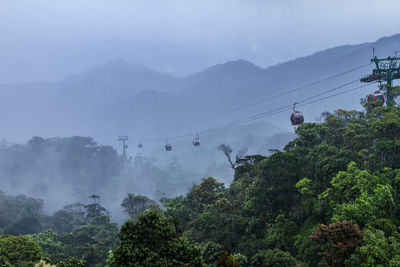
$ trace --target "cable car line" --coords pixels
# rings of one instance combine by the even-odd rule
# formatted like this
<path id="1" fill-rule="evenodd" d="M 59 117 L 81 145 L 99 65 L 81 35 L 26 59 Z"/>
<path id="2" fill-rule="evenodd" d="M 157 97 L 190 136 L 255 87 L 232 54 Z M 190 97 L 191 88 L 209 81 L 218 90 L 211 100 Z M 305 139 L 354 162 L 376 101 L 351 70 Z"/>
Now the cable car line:
<path id="1" fill-rule="evenodd" d="M 322 101 L 342 94 L 348 93 L 352 91 L 366 87 L 368 86 L 362 85 L 357 87 L 330 95 L 308 102 L 302 104 L 297 106 L 303 107 L 304 106 L 305 106 Z M 291 109 L 292 108 L 288 108 L 280 110 L 271 113 L 261 116 L 249 119 L 245 121 L 240 122 L 240 124 L 263 118 L 274 115 L 280 113 L 284 111 L 290 111 Z M 227 125 L 230 126 L 235 126 L 233 125 Z"/>
<path id="2" fill-rule="evenodd" d="M 240 106 L 236 108 L 210 116 L 205 118 L 194 121 L 189 122 L 178 125 L 171 129 L 174 129 L 191 125 L 203 122 L 232 113 L 251 107 L 268 101 L 274 99 L 278 98 L 309 87 L 319 84 L 346 74 L 366 67 L 372 64 L 373 63 L 368 63 L 348 70 L 337 74 L 335 74 L 326 78 L 315 81 L 287 91 L 283 92 L 279 94 L 275 95 L 250 103 Z M 359 79 L 356 80 L 359 81 Z"/>
<path id="3" fill-rule="evenodd" d="M 301 101 L 297 101 L 297 104 L 303 103 L 304 102 L 315 98 L 320 96 L 337 90 L 342 88 L 359 81 L 359 79 L 358 79 L 346 83 L 323 92 L 322 92 L 318 94 L 302 100 Z M 282 109 L 288 110 L 286 109 L 289 108 L 293 106 L 293 104 L 291 104 L 275 109 L 274 110 L 261 113 L 239 120 L 238 121 L 246 120 L 250 119 L 254 117 L 256 118 L 265 114 L 268 114 L 272 112 L 278 111 Z M 236 120 L 235 122 L 237 122 Z"/>
<path id="4" fill-rule="evenodd" d="M 206 133 L 212 130 L 221 130 L 230 127 L 234 126 L 238 126 L 244 123 L 260 119 L 281 113 L 285 111 L 289 111 L 293 108 L 293 104 L 289 104 L 291 105 L 287 105 L 265 112 L 261 113 L 242 119 L 225 124 L 218 127 L 215 127 L 196 132 L 199 133 Z M 339 86 L 319 94 L 302 100 L 296 103 L 303 103 L 299 105 L 301 107 L 316 103 L 330 98 L 357 90 L 363 88 L 370 86 L 375 83 L 368 84 L 362 85 L 343 91 L 330 95 L 311 101 L 310 100 L 327 93 L 332 92 L 337 89 L 345 86 L 346 85 Z M 194 136 L 194 133 L 190 133 L 188 134 L 171 137 L 168 139 L 179 139 L 187 137 Z M 352 82 L 346 84 L 352 83 Z"/>
<path id="5" fill-rule="evenodd" d="M 291 110 L 293 105 L 288 105 L 278 109 L 258 114 L 258 116 L 254 115 L 251 117 L 238 121 L 232 122 L 226 125 L 222 128 L 221 129 L 233 126 L 238 123 L 240 124 L 267 117 L 270 116 L 280 113 L 284 111 L 289 111 Z M 369 86 L 367 85 L 360 85 L 360 86 L 330 95 L 308 102 L 306 101 L 308 101 L 314 98 L 315 97 L 311 97 L 297 102 L 297 104 L 302 103 L 304 104 L 297 105 L 301 107 L 309 105 L 315 103 L 343 94 L 348 93 L 355 90 L 363 88 Z M 372 85 L 372 82 L 371 84 L 368 85 Z"/>
<path id="6" fill-rule="evenodd" d="M 248 108 L 265 102 L 303 89 L 338 77 L 343 75 L 365 67 L 372 64 L 368 63 L 331 76 L 323 79 L 318 80 L 308 84 L 292 89 L 270 97 L 251 103 L 234 108 L 228 111 L 217 114 L 203 119 L 182 124 L 173 128 L 181 127 L 198 123 L 213 119 L 224 115 Z M 206 133 L 212 130 L 217 130 L 224 129 L 228 127 L 235 126 L 277 114 L 282 112 L 291 110 L 293 106 L 294 113 L 296 112 L 294 109 L 293 104 L 283 106 L 264 112 L 253 115 L 249 117 L 230 122 L 219 126 L 209 128 L 204 130 L 177 136 L 168 137 L 168 140 L 173 140 L 197 135 L 197 138 L 193 138 L 193 146 L 200 146 L 199 137 L 198 133 Z M 369 84 L 360 86 L 334 94 L 311 101 L 309 101 L 342 88 L 359 81 L 359 79 L 354 80 L 338 86 L 309 97 L 297 102 L 298 106 L 304 106 L 346 93 L 371 85 L 371 83 Z M 171 144 L 166 141 L 166 150 L 168 151 L 172 150 Z M 292 120 L 293 126 L 302 123 L 294 124 Z M 304 116 L 299 112 L 301 114 L 304 122 Z M 142 147 L 142 141 L 139 146 Z M 157 138 L 151 138 L 155 140 Z"/>
<path id="7" fill-rule="evenodd" d="M 218 126 L 209 128 L 204 130 L 198 131 L 195 133 L 190 133 L 182 135 L 170 137 L 167 139 L 174 140 L 194 136 L 198 133 L 206 133 L 211 130 L 219 130 L 223 129 L 240 124 L 245 123 L 267 117 L 286 111 L 290 111 L 293 107 L 293 103 L 288 105 L 282 106 L 271 110 L 253 115 L 252 116 L 237 120 Z M 355 82 L 356 81 L 352 81 L 336 87 L 299 101 L 297 101 L 299 107 L 305 106 L 314 103 L 342 94 L 346 93 L 362 88 L 366 87 L 374 83 L 371 83 L 366 85 L 362 85 L 331 95 L 309 102 L 307 102 L 317 97 L 334 91 L 344 87 Z M 156 140 L 156 138 L 153 139 Z"/>

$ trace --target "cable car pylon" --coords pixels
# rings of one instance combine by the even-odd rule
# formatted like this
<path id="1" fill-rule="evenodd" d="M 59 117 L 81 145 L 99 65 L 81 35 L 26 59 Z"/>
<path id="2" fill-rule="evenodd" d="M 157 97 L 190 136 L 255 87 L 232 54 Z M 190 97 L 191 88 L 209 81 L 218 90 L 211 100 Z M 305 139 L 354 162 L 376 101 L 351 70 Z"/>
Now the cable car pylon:
<path id="1" fill-rule="evenodd" d="M 375 67 L 372 71 L 372 74 L 366 76 L 360 79 L 360 82 L 369 83 L 377 81 L 386 81 L 386 84 L 381 85 L 380 88 L 381 90 L 384 89 L 386 96 L 387 106 L 392 106 L 395 104 L 394 99 L 395 89 L 392 85 L 392 81 L 396 79 L 400 79 L 400 58 L 396 56 L 395 57 L 379 58 L 378 59 L 374 54 L 371 62 L 375 63 Z"/>

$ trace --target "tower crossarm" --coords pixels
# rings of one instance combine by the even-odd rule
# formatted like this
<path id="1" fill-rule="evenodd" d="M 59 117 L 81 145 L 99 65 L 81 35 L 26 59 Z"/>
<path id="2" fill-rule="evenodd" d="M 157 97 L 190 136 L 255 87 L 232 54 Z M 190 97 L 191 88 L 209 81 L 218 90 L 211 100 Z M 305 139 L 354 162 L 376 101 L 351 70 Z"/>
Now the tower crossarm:
<path id="1" fill-rule="evenodd" d="M 390 85 L 386 88 L 392 88 L 392 81 L 396 79 L 400 79 L 400 58 L 396 56 L 397 57 L 377 58 L 375 55 L 371 60 L 375 65 L 375 67 L 372 72 L 372 73 L 360 79 L 360 82 L 370 83 L 376 81 L 382 82 L 380 81 L 386 81 L 386 85 Z M 394 105 L 394 98 L 395 96 L 393 90 L 389 89 L 386 89 L 387 105 Z"/>

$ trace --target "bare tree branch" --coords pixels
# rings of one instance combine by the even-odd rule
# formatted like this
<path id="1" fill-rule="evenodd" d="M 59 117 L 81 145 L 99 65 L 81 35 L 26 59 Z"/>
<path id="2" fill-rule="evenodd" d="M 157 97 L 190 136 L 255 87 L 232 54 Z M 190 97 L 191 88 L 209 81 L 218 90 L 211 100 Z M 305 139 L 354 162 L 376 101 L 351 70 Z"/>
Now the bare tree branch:
<path id="1" fill-rule="evenodd" d="M 244 147 L 240 150 L 239 150 L 235 156 L 235 160 L 233 162 L 231 152 L 232 154 L 233 150 L 230 146 L 225 144 L 220 144 L 222 145 L 218 146 L 218 149 L 223 152 L 226 157 L 227 157 L 230 167 L 235 170 L 239 162 L 244 158 L 246 154 L 248 149 Z"/>

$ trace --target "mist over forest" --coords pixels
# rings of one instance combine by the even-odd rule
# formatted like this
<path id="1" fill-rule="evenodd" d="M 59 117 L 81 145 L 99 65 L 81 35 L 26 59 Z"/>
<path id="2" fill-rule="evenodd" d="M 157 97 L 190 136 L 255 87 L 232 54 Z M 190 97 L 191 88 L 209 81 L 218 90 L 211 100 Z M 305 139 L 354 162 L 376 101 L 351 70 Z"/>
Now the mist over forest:
<path id="1" fill-rule="evenodd" d="M 141 64 L 131 64 L 121 60 L 114 60 L 103 65 L 57 82 L 30 83 L 1 86 L 2 111 L 8 115 L 4 117 L 3 143 L 0 153 L 1 190 L 12 195 L 23 194 L 44 199 L 46 212 L 51 213 L 73 201 L 86 201 L 89 194 L 98 194 L 117 221 L 122 222 L 122 212 L 119 204 L 124 195 L 130 192 L 146 195 L 155 199 L 162 195 L 171 197 L 184 193 L 191 184 L 198 182 L 204 177 L 213 176 L 228 185 L 232 180 L 233 172 L 229 167 L 223 155 L 217 148 L 220 144 L 227 143 L 237 150 L 246 147 L 249 154 L 269 155 L 269 149 L 280 149 L 294 137 L 293 129 L 287 121 L 288 114 L 284 112 L 267 118 L 264 122 L 257 121 L 224 129 L 216 127 L 248 116 L 255 113 L 292 103 L 322 89 L 328 89 L 363 76 L 369 68 L 361 68 L 339 77 L 284 96 L 280 101 L 268 101 L 268 97 L 348 70 L 368 62 L 374 47 L 377 55 L 391 54 L 400 43 L 399 35 L 383 38 L 373 43 L 337 47 L 264 69 L 244 60 L 234 61 L 215 65 L 185 78 L 173 76 L 155 71 Z M 306 114 L 306 121 L 318 121 L 321 112 L 342 108 L 357 108 L 359 100 L 366 94 L 366 89 L 352 91 L 345 97 L 337 96 L 334 101 L 327 101 L 306 106 L 301 110 Z M 125 134 L 129 136 L 127 153 L 130 160 L 126 164 L 121 157 L 121 146 L 116 137 Z M 193 147 L 190 143 L 200 130 L 200 148 Z M 173 150 L 166 154 L 164 147 L 167 137 L 173 145 Z M 260 103 L 246 108 L 240 108 L 261 99 Z M 182 134 L 194 133 L 189 137 L 173 139 Z M 136 148 L 139 141 L 144 144 L 142 149 Z M 223 114 L 208 120 L 215 114 Z"/>
<path id="2" fill-rule="evenodd" d="M 397 5 L 393 0 L 348 2 L 343 0 L 327 3 L 315 1 L 167 1 L 59 1 L 39 0 L 34 4 L 27 0 L 15 2 L 5 0 L 0 6 L 0 265 L 8 267 L 31 266 L 83 267 L 160 266 L 230 267 L 301 266 L 400 266 L 400 106 L 400 68 Z"/>
<path id="3" fill-rule="evenodd" d="M 30 83 L 1 86 L 2 102 L 1 108 L 6 115 L 4 119 L 3 141 L 0 153 L 1 190 L 11 195 L 24 194 L 45 200 L 44 210 L 50 214 L 73 201 L 85 202 L 90 194 L 98 194 L 117 222 L 123 223 L 122 210 L 119 205 L 124 195 L 131 192 L 148 196 L 155 199 L 165 196 L 171 197 L 184 193 L 191 184 L 199 182 L 204 177 L 214 176 L 227 185 L 232 181 L 233 171 L 217 147 L 225 142 L 237 150 L 246 147 L 249 155 L 253 154 L 268 155 L 270 149 L 280 149 L 295 136 L 289 123 L 280 123 L 287 120 L 288 114 L 283 113 L 268 117 L 265 122 L 253 122 L 220 130 L 216 127 L 264 110 L 271 110 L 283 104 L 290 104 L 321 89 L 334 88 L 342 83 L 362 76 L 369 68 L 361 68 L 340 77 L 287 95 L 280 101 L 268 101 L 268 97 L 321 79 L 364 64 L 370 57 L 373 46 L 378 56 L 393 51 L 400 43 L 399 35 L 380 39 L 374 43 L 337 47 L 264 69 L 244 60 L 234 61 L 215 65 L 185 78 L 173 76 L 155 71 L 141 64 L 131 64 L 121 60 L 114 60 L 103 65 L 57 82 Z M 321 111 L 330 111 L 336 108 L 355 108 L 359 99 L 366 94 L 364 89 L 352 92 L 345 98 L 338 96 L 335 101 L 323 102 L 301 108 L 307 116 L 306 121 L 318 121 Z M 123 162 L 121 144 L 117 142 L 117 137 L 124 134 L 129 136 L 127 151 L 129 162 Z M 200 148 L 192 147 L 191 142 L 199 130 L 201 144 Z M 164 147 L 167 137 L 173 145 L 173 150 L 166 154 Z M 260 99 L 265 100 L 246 109 L 241 107 Z M 183 133 L 193 133 L 192 137 L 173 139 Z M 144 144 L 143 149 L 136 148 L 139 141 Z M 206 119 L 216 114 L 224 114 L 211 119 Z M 238 107 L 238 111 L 228 112 Z"/>

